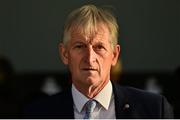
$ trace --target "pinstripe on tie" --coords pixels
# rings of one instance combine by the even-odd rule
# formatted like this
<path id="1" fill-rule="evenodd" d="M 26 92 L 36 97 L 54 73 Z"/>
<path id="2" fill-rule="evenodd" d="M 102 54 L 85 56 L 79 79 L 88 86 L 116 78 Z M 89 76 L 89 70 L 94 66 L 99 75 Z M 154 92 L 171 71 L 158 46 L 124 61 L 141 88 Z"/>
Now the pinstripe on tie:
<path id="1" fill-rule="evenodd" d="M 84 119 L 92 119 L 92 113 L 94 110 L 96 106 L 96 101 L 94 100 L 90 100 L 86 103 L 85 108 L 85 114 Z"/>

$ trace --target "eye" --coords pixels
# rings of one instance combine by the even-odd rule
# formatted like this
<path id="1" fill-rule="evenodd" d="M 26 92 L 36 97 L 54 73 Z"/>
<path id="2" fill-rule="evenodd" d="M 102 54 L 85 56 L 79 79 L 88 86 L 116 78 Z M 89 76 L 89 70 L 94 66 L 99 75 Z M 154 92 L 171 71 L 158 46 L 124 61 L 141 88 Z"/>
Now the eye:
<path id="1" fill-rule="evenodd" d="M 85 47 L 85 45 L 80 43 L 76 43 L 78 44 L 75 44 L 74 48 L 80 49 Z"/>
<path id="2" fill-rule="evenodd" d="M 96 45 L 95 48 L 97 50 L 104 50 L 105 48 L 103 45 L 99 44 L 100 45 Z"/>
<path id="3" fill-rule="evenodd" d="M 84 46 L 82 45 L 76 45 L 75 48 L 82 48 Z"/>

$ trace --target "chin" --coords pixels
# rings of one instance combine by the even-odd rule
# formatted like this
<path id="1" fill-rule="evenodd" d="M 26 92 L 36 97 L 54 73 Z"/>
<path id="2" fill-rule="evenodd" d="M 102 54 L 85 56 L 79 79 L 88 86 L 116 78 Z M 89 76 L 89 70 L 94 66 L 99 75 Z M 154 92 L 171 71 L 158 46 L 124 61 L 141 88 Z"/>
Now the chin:
<path id="1" fill-rule="evenodd" d="M 100 82 L 100 79 L 99 78 L 95 78 L 89 77 L 85 80 L 87 81 L 88 85 L 94 85 Z"/>

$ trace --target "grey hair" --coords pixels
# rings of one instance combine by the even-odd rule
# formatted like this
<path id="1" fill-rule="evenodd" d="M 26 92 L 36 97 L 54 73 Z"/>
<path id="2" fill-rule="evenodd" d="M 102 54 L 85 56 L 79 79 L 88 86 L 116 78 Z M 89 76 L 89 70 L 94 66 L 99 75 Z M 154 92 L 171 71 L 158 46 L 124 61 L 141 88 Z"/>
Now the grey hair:
<path id="1" fill-rule="evenodd" d="M 70 35 L 71 31 L 75 30 L 79 30 L 83 35 L 87 35 L 91 34 L 91 35 L 95 34 L 96 31 L 97 33 L 97 28 L 99 24 L 103 24 L 106 25 L 109 31 L 110 35 L 110 42 L 113 48 L 118 42 L 118 32 L 119 28 L 117 22 L 117 21 L 113 14 L 107 9 L 97 7 L 94 5 L 85 5 L 81 7 L 77 9 L 76 9 L 70 13 L 65 23 L 64 28 L 63 42 L 66 46 L 68 42 L 69 41 L 71 36 Z"/>

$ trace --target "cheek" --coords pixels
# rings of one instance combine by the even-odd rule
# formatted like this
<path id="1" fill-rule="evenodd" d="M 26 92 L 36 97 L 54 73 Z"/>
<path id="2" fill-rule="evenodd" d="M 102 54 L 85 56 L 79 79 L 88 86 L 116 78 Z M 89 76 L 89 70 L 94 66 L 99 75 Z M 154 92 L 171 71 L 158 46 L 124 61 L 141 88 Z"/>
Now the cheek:
<path id="1" fill-rule="evenodd" d="M 71 69 L 78 69 L 79 67 L 80 62 L 81 58 L 79 55 L 71 55 L 71 58 L 70 56 L 69 61 Z"/>
<path id="2" fill-rule="evenodd" d="M 103 71 L 109 71 L 111 67 L 112 63 L 112 57 L 111 56 L 108 56 L 104 57 L 101 61 L 101 67 Z"/>
<path id="3" fill-rule="evenodd" d="M 102 65 L 104 71 L 108 71 L 111 67 L 111 62 L 109 61 L 104 61 Z"/>

